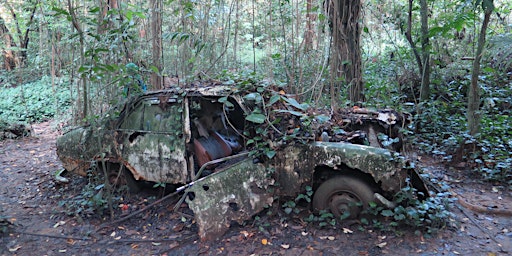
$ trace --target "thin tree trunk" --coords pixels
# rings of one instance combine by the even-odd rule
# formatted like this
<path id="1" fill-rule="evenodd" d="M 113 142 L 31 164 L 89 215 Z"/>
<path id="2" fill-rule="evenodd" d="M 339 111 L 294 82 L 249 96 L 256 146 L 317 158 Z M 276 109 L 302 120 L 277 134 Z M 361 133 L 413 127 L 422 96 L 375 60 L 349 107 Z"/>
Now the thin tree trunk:
<path id="1" fill-rule="evenodd" d="M 467 111 L 468 129 L 470 135 L 475 135 L 479 132 L 480 126 L 481 115 L 479 110 L 480 102 L 480 88 L 478 84 L 478 78 L 480 71 L 480 63 L 484 47 L 486 40 L 486 33 L 489 21 L 494 8 L 491 0 L 486 1 L 484 0 L 484 18 L 480 32 L 479 37 L 476 54 L 473 64 L 471 80 L 471 84 L 469 89 L 468 98 L 468 107 Z M 485 3 L 487 1 L 487 6 Z"/>
<path id="2" fill-rule="evenodd" d="M 408 15 L 407 28 L 405 34 L 407 40 L 412 50 L 418 66 L 418 74 L 422 74 L 423 70 L 423 67 L 421 58 L 417 48 L 412 38 L 412 16 L 413 4 L 413 0 L 409 0 Z"/>
<path id="3" fill-rule="evenodd" d="M 427 101 L 430 95 L 430 69 L 431 71 L 430 62 L 430 53 L 429 55 L 430 49 L 429 42 L 428 13 L 428 9 L 427 0 L 420 0 L 420 5 L 421 27 L 421 34 L 422 42 L 421 46 L 422 56 L 422 62 L 423 66 L 421 71 L 421 76 L 420 101 L 423 102 Z"/>
<path id="4" fill-rule="evenodd" d="M 74 28 L 76 29 L 79 36 L 80 47 L 79 52 L 80 50 L 80 65 L 83 65 L 85 62 L 85 55 L 84 51 L 85 47 L 84 33 L 78 21 L 73 5 L 70 0 L 68 0 L 68 5 L 69 13 L 71 17 L 71 21 Z M 82 89 L 83 103 L 82 110 L 80 114 L 80 118 L 83 119 L 88 116 L 88 87 L 86 78 L 82 75 L 81 80 Z M 79 95 L 78 97 L 77 97 L 80 102 Z"/>
<path id="5" fill-rule="evenodd" d="M 305 37 L 305 50 L 306 52 L 315 48 L 314 43 L 316 40 L 316 35 L 314 29 L 314 24 L 317 18 L 316 14 L 313 10 L 313 0 L 307 0 L 306 7 L 306 29 L 304 37 Z"/>
<path id="6" fill-rule="evenodd" d="M 21 50 L 19 52 L 17 61 L 19 66 L 23 66 L 27 58 L 27 52 L 30 39 L 29 35 L 30 29 L 31 31 L 31 26 L 34 20 L 35 12 L 38 6 L 39 1 L 35 1 L 30 11 L 30 15 L 29 19 L 25 25 L 26 29 L 25 28 L 24 34 L 21 30 L 17 16 L 14 10 L 8 2 L 4 2 L 10 11 L 14 21 L 16 25 L 17 33 L 18 38 Z"/>
<path id="7" fill-rule="evenodd" d="M 152 9 L 151 21 L 152 39 L 152 56 L 153 60 L 152 65 L 159 71 L 151 73 L 151 83 L 150 87 L 153 89 L 159 89 L 163 87 L 161 74 L 160 73 L 162 70 L 162 41 L 161 34 L 162 36 L 161 25 L 162 24 L 161 17 L 162 5 L 161 0 L 151 0 L 150 4 Z"/>

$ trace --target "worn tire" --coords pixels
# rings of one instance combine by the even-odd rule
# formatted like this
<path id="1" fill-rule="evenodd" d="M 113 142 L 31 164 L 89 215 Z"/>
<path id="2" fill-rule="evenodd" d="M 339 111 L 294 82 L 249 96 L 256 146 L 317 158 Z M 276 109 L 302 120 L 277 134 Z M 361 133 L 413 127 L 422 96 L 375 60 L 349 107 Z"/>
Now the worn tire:
<path id="1" fill-rule="evenodd" d="M 124 166 L 123 165 L 121 169 L 119 169 L 119 164 L 109 164 L 108 163 L 107 168 L 108 179 L 111 184 L 118 187 L 123 186 L 127 186 L 129 192 L 136 193 L 141 190 L 141 187 L 139 183 L 133 176 L 131 172 Z M 119 170 L 122 172 L 119 175 Z"/>
<path id="2" fill-rule="evenodd" d="M 313 199 L 313 207 L 315 211 L 328 210 L 338 219 L 343 216 L 344 218 L 353 219 L 357 218 L 361 213 L 361 212 L 369 207 L 369 203 L 374 200 L 374 192 L 371 187 L 365 182 L 357 178 L 349 176 L 336 176 L 322 183 L 315 192 Z M 344 216 L 347 211 L 351 214 L 347 216 Z"/>
<path id="3" fill-rule="evenodd" d="M 123 167 L 123 172 L 124 179 L 128 188 L 130 192 L 135 193 L 140 192 L 141 188 L 140 182 L 136 180 L 135 179 L 132 173 L 125 167 Z"/>

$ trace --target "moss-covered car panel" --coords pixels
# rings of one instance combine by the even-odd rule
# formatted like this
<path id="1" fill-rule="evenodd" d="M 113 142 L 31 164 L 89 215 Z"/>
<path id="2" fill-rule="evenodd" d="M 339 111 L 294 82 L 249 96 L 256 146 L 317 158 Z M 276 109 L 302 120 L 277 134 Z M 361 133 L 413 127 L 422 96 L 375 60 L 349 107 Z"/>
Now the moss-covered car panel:
<path id="1" fill-rule="evenodd" d="M 362 145 L 339 142 L 335 143 L 329 142 L 316 142 L 305 144 L 297 144 L 287 147 L 277 154 L 273 162 L 276 170 L 276 174 L 279 178 L 281 190 L 283 195 L 292 196 L 301 190 L 304 185 L 311 183 L 315 169 L 319 166 L 327 167 L 340 175 L 353 172 L 354 170 L 371 175 L 376 183 L 381 184 L 381 188 L 385 191 L 392 193 L 397 192 L 406 185 L 407 170 L 403 169 L 398 162 L 394 161 L 391 152 L 385 149 Z"/>
<path id="2" fill-rule="evenodd" d="M 272 187 L 275 182 L 264 165 L 259 163 L 253 163 L 252 159 L 247 159 L 231 166 L 214 174 L 197 181 L 186 191 L 191 195 L 187 197 L 187 202 L 189 206 L 193 211 L 199 228 L 199 234 L 202 240 L 210 240 L 221 236 L 230 227 L 232 220 L 241 224 L 248 219 L 268 206 L 272 204 L 274 195 Z"/>

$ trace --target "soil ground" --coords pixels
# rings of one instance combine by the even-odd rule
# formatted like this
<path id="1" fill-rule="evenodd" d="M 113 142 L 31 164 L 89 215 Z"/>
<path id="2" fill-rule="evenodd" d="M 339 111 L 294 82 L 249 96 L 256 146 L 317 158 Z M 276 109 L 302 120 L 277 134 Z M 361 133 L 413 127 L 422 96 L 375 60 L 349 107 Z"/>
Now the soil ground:
<path id="1" fill-rule="evenodd" d="M 84 190 L 88 183 L 88 178 L 68 175 L 70 183 L 57 183 L 54 173 L 62 168 L 55 152 L 55 138 L 59 135 L 48 123 L 33 125 L 35 135 L 28 138 L 0 141 L 0 255 L 506 255 L 512 253 L 512 218 L 509 214 L 493 215 L 488 212 L 475 212 L 454 204 L 451 210 L 454 214 L 453 222 L 435 235 L 428 237 L 407 229 L 392 232 L 362 228 L 357 224 L 339 224 L 334 228 L 319 228 L 317 224 L 306 223 L 299 218 L 287 216 L 276 206 L 272 215 L 263 214 L 245 225 L 233 225 L 225 235 L 213 241 L 200 242 L 190 210 L 184 204 L 178 206 L 178 211 L 172 211 L 179 198 L 168 199 L 161 204 L 123 222 L 109 225 L 113 221 L 147 205 L 162 196 L 162 192 L 146 191 L 136 194 L 125 193 L 117 195 L 122 207 L 116 205 L 112 220 L 108 215 L 101 218 L 86 211 L 95 206 L 87 205 L 81 196 L 87 191 L 100 191 L 94 189 Z M 468 170 L 448 169 L 426 157 L 419 161 L 433 177 L 448 184 L 452 190 L 469 203 L 482 207 L 507 211 L 512 208 L 512 192 L 498 185 L 482 182 Z M 104 229 L 98 230 L 99 225 L 107 225 Z M 3 228 L 8 228 L 6 232 L 1 232 Z"/>

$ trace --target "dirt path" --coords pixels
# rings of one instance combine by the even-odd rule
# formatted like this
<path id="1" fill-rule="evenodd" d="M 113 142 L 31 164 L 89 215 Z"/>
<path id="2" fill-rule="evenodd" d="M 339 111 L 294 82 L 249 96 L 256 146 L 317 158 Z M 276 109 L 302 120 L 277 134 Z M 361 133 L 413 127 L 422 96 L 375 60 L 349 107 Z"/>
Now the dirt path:
<path id="1" fill-rule="evenodd" d="M 96 216 L 85 213 L 77 213 L 69 202 L 84 203 L 79 197 L 88 179 L 72 176 L 69 184 L 59 184 L 54 181 L 54 173 L 61 168 L 55 153 L 55 138 L 58 134 L 52 131 L 50 123 L 34 125 L 35 136 L 18 140 L 0 141 L 0 216 L 8 216 L 8 220 L 12 223 L 10 232 L 0 235 L 0 255 L 236 255 L 446 255 L 505 255 L 507 251 L 512 253 L 512 218 L 507 216 L 496 216 L 466 211 L 467 216 L 454 206 L 455 219 L 452 226 L 431 238 L 415 235 L 412 230 L 392 233 L 366 229 L 360 231 L 356 225 L 325 229 L 320 229 L 297 218 L 284 218 L 284 214 L 276 206 L 276 213 L 269 217 L 263 213 L 258 219 L 241 226 L 232 227 L 223 237 L 211 242 L 199 242 L 197 230 L 184 204 L 179 213 L 172 213 L 173 199 L 163 204 L 127 221 L 112 226 L 95 233 L 95 229 L 102 223 L 108 223 L 110 219 L 100 219 Z M 501 187 L 472 181 L 465 172 L 432 167 L 428 169 L 442 180 L 448 181 L 453 190 L 473 203 L 493 208 L 512 205 L 511 192 Z M 158 193 L 144 193 L 136 195 L 121 195 L 123 202 L 127 207 L 126 212 L 116 212 L 115 218 L 145 206 L 159 197 Z"/>

